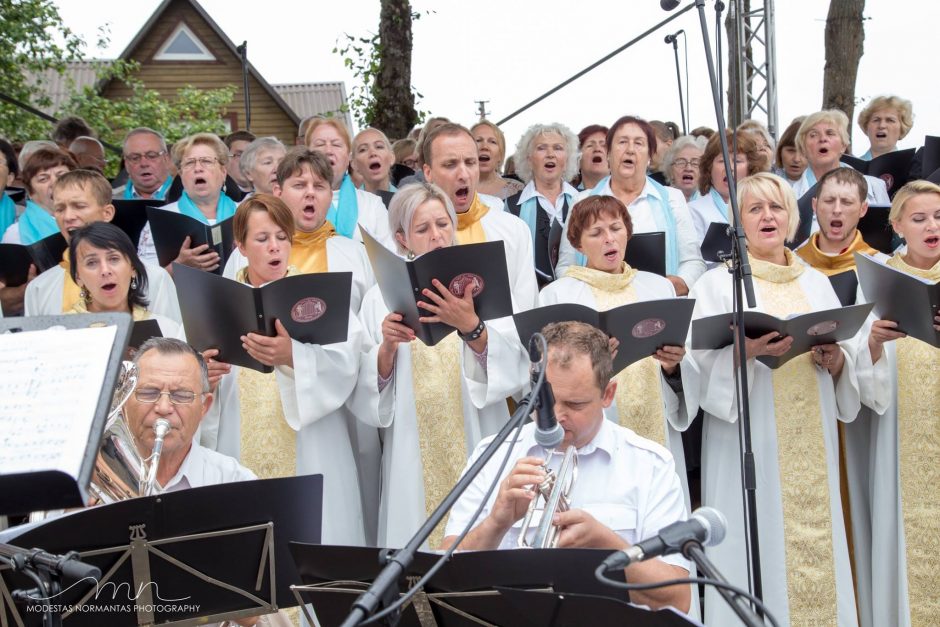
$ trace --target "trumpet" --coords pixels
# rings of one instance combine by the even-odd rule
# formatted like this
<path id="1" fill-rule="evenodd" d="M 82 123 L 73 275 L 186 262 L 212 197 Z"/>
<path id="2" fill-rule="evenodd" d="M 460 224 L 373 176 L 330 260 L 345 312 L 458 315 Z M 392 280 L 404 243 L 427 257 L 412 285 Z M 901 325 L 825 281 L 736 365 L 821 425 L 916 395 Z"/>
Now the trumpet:
<path id="1" fill-rule="evenodd" d="M 567 447 L 561 464 L 557 473 L 548 467 L 548 463 L 555 450 L 550 451 L 543 466 L 547 476 L 540 484 L 534 487 L 537 493 L 530 503 L 516 544 L 521 548 L 556 548 L 558 540 L 558 528 L 553 523 L 554 513 L 570 510 L 571 495 L 577 476 L 578 458 L 576 449 L 573 445 Z M 526 539 L 536 511 L 540 513 L 538 525 L 531 541 Z"/>

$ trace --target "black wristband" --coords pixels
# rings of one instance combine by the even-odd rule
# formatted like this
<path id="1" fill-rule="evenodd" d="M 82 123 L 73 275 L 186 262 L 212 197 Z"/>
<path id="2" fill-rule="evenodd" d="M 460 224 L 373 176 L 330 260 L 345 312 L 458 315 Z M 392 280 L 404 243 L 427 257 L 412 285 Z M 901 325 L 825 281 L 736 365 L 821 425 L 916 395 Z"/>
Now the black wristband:
<path id="1" fill-rule="evenodd" d="M 457 333 L 459 338 L 466 342 L 471 342 L 480 338 L 485 330 L 485 322 L 480 318 L 478 318 L 479 321 L 477 326 L 473 330 L 466 334 L 463 334 L 458 328 Z"/>

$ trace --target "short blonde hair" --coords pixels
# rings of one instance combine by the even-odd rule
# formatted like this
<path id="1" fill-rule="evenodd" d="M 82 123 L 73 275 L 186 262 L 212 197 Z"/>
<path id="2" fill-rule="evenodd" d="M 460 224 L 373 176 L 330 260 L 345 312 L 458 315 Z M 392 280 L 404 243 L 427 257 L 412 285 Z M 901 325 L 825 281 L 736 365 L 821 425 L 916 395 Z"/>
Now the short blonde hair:
<path id="1" fill-rule="evenodd" d="M 738 182 L 737 191 L 737 201 L 742 214 L 744 210 L 744 199 L 749 194 L 763 200 L 770 200 L 778 202 L 787 210 L 788 220 L 787 241 L 793 241 L 798 229 L 800 218 L 797 200 L 791 186 L 782 177 L 766 172 L 760 172 L 745 178 Z M 733 220 L 729 214 L 729 221 Z"/>
<path id="2" fill-rule="evenodd" d="M 388 209 L 389 230 L 393 233 L 401 233 L 406 240 L 416 210 L 428 201 L 436 200 L 442 203 L 454 227 L 454 235 L 456 239 L 457 219 L 453 204 L 449 197 L 440 187 L 428 182 L 416 182 L 400 188 L 394 195 Z M 396 239 L 396 243 L 399 253 L 403 255 L 407 252 Z"/>
<path id="3" fill-rule="evenodd" d="M 229 159 L 228 154 L 228 150 L 223 141 L 216 135 L 209 133 L 197 133 L 183 138 L 174 144 L 172 151 L 172 157 L 175 165 L 179 170 L 185 154 L 198 145 L 202 145 L 207 146 L 213 149 L 219 162 L 223 166 L 227 166 Z"/>
<path id="4" fill-rule="evenodd" d="M 848 148 L 850 142 L 848 133 L 849 121 L 847 116 L 843 111 L 836 109 L 829 109 L 816 112 L 809 115 L 804 119 L 797 132 L 795 140 L 795 144 L 798 150 L 806 156 L 805 141 L 806 136 L 812 127 L 822 122 L 828 123 L 834 126 L 838 131 L 841 139 L 845 147 Z"/>
<path id="5" fill-rule="evenodd" d="M 891 205 L 888 218 L 890 223 L 895 223 L 901 220 L 905 204 L 912 198 L 919 195 L 932 194 L 940 195 L 940 185 L 938 185 L 926 180 L 915 180 L 909 182 L 896 192 Z"/>
<path id="6" fill-rule="evenodd" d="M 497 172 L 501 171 L 502 166 L 502 162 L 506 157 L 506 146 L 505 137 L 501 129 L 493 123 L 486 119 L 482 119 L 470 127 L 471 136 L 478 127 L 484 126 L 492 130 L 496 138 L 498 147 L 500 152 L 498 163 L 496 165 Z"/>
<path id="7" fill-rule="evenodd" d="M 893 109 L 898 112 L 900 127 L 900 140 L 907 136 L 913 125 L 912 101 L 893 95 L 888 96 L 879 96 L 872 99 L 866 107 L 859 113 L 858 123 L 863 132 L 867 133 L 867 127 L 872 116 L 879 111 L 889 109 Z"/>
<path id="8" fill-rule="evenodd" d="M 344 141 L 348 151 L 352 152 L 352 143 L 349 131 L 343 121 L 337 118 L 327 118 L 321 117 L 310 120 L 307 127 L 304 138 L 304 144 L 310 148 L 311 138 L 315 130 L 321 126 L 328 125 L 333 127 L 338 133 Z"/>

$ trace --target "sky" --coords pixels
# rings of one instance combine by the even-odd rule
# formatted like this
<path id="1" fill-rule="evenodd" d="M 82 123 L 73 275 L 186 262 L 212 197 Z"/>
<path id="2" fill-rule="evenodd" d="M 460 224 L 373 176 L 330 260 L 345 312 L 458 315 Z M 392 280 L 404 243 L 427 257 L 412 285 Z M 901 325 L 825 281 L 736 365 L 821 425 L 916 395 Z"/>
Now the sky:
<path id="1" fill-rule="evenodd" d="M 499 120 L 691 3 L 687 0 L 670 14 L 651 0 L 584 0 L 450 1 L 412 0 L 412 8 L 424 15 L 413 24 L 412 83 L 423 96 L 418 108 L 468 125 L 478 119 L 476 100 L 485 100 L 489 119 Z M 608 125 L 623 114 L 634 114 L 647 118 L 681 122 L 674 54 L 664 35 L 683 29 L 679 51 L 683 67 L 687 43 L 689 82 L 689 129 L 702 125 L 716 127 L 698 11 L 693 9 L 502 126 L 510 153 L 524 130 L 533 124 L 559 122 L 575 131 L 593 122 Z M 379 0 L 344 0 L 340 2 L 273 0 L 246 3 L 230 0 L 202 0 L 201 4 L 235 44 L 247 40 L 250 61 L 271 84 L 344 81 L 348 94 L 356 80 L 333 49 L 344 33 L 364 37 L 378 31 Z M 857 112 L 874 96 L 892 92 L 914 102 L 915 128 L 899 145 L 903 148 L 921 146 L 925 134 L 940 135 L 940 110 L 935 66 L 927 42 L 934 40 L 940 9 L 932 0 L 867 0 L 865 14 L 865 43 L 856 86 Z M 828 3 L 824 0 L 777 0 L 775 15 L 779 133 L 796 116 L 816 111 L 821 107 L 824 60 L 824 32 Z M 157 0 L 56 0 L 64 23 L 86 40 L 90 57 L 113 58 L 119 55 L 161 2 Z M 109 28 L 111 44 L 103 50 L 93 48 L 100 26 Z M 714 49 L 715 2 L 708 0 L 705 11 Z M 868 148 L 867 140 L 855 125 L 853 152 L 858 155 Z"/>

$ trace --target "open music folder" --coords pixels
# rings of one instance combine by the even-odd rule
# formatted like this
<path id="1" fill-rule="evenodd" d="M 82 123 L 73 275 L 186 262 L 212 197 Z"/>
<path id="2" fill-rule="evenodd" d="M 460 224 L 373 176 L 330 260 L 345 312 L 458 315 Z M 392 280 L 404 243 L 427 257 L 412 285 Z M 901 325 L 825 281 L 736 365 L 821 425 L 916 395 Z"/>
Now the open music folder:
<path id="1" fill-rule="evenodd" d="M 253 359 L 242 347 L 241 336 L 251 332 L 269 336 L 276 335 L 274 321 L 279 319 L 292 339 L 303 343 L 328 344 L 345 341 L 348 333 L 349 309 L 352 272 L 332 272 L 294 275 L 277 280 L 258 288 L 179 264 L 173 264 L 174 277 L 187 339 L 198 351 L 218 348 L 220 361 L 267 373 L 274 370 Z"/>

